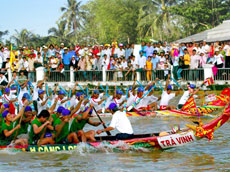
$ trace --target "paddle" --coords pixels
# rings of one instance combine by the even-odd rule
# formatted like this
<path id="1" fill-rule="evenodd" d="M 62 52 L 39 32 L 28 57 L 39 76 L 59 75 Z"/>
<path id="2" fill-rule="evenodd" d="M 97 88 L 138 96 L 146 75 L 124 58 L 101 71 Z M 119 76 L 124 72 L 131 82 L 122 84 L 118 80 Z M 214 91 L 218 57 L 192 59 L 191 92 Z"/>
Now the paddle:
<path id="1" fill-rule="evenodd" d="M 158 79 L 157 83 L 160 87 L 161 91 L 163 91 L 164 90 L 159 80 Z"/>
<path id="2" fill-rule="evenodd" d="M 25 102 L 26 106 L 23 107 L 22 112 L 20 113 L 22 113 L 20 117 L 18 125 L 22 125 L 21 124 L 22 121 L 23 115 L 25 108 L 28 104 L 28 102 L 26 99 L 27 102 Z M 13 142 L 15 142 L 16 139 L 18 135 L 19 130 L 18 128 L 15 134 Z"/>
<path id="3" fill-rule="evenodd" d="M 183 90 L 182 86 L 173 78 L 171 76 L 171 78 L 176 85 Z"/>
<path id="4" fill-rule="evenodd" d="M 137 83 L 141 86 L 140 87 L 144 89 L 144 87 L 137 79 Z"/>
<path id="5" fill-rule="evenodd" d="M 101 121 L 105 130 L 107 128 L 101 118 L 98 114 L 94 106 L 93 109 L 95 112 L 100 121 L 100 123 Z M 110 131 L 106 131 L 107 135 L 110 136 L 111 136 L 111 135 Z"/>

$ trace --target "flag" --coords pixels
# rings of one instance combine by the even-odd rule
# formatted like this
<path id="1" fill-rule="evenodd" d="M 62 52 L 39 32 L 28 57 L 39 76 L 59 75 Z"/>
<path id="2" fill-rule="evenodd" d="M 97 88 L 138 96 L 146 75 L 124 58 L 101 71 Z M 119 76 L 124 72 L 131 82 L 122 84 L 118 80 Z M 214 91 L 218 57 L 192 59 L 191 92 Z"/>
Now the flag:
<path id="1" fill-rule="evenodd" d="M 208 86 L 214 84 L 214 81 L 212 77 L 208 78 L 202 83 L 205 84 Z"/>
<path id="2" fill-rule="evenodd" d="M 194 100 L 193 96 L 191 96 L 184 105 L 181 110 L 183 111 L 188 110 L 192 108 L 196 108 L 195 100 Z"/>

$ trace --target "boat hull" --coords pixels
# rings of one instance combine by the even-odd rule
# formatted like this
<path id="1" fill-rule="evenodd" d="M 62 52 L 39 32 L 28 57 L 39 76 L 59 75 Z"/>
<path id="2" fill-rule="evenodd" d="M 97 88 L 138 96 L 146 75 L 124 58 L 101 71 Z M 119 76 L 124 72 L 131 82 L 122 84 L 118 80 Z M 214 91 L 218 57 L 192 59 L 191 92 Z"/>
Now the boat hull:
<path id="1" fill-rule="evenodd" d="M 167 136 L 155 136 L 143 138 L 137 138 L 126 140 L 102 141 L 92 142 L 88 142 L 87 145 L 88 146 L 92 148 L 95 148 L 95 150 L 99 150 L 106 149 L 106 147 L 113 150 L 118 151 L 135 150 L 146 149 L 150 151 L 157 149 L 167 149 L 175 147 L 182 146 L 186 144 L 191 143 L 197 140 L 197 139 L 194 135 L 192 130 L 189 130 L 189 131 L 176 134 L 171 134 Z M 19 146 L 12 147 L 8 146 L 1 146 L 0 149 L 6 149 L 15 151 L 28 152 L 52 152 L 65 151 L 69 151 L 74 150 L 78 148 L 79 144 L 71 144 L 67 145 L 58 144 L 54 145 L 42 145 L 38 147 L 37 145 Z"/>

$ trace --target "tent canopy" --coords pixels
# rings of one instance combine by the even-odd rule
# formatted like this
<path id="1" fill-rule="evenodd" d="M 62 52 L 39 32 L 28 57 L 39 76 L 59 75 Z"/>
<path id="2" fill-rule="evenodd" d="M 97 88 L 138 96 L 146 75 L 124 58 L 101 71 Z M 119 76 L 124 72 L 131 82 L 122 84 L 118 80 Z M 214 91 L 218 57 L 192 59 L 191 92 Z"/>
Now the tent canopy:
<path id="1" fill-rule="evenodd" d="M 187 37 L 176 41 L 175 42 L 181 43 L 196 42 L 200 42 L 205 40 L 207 42 L 223 41 L 227 41 L 230 40 L 230 20 L 225 20 L 227 21 L 223 21 L 223 23 L 217 26 L 212 29 L 207 30 L 193 35 Z"/>

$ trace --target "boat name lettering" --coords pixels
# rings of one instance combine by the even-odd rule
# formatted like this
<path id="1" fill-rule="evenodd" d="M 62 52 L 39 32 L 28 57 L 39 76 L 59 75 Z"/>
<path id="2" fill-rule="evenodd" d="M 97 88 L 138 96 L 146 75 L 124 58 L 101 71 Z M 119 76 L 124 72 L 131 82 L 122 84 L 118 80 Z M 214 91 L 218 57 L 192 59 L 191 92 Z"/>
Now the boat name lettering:
<path id="1" fill-rule="evenodd" d="M 167 148 L 172 147 L 179 146 L 195 141 L 195 138 L 193 132 L 190 132 L 182 135 L 180 134 L 175 134 L 167 136 L 159 137 L 158 139 L 159 145 L 163 148 Z"/>
<path id="2" fill-rule="evenodd" d="M 39 147 L 35 146 L 30 146 L 29 149 L 30 152 L 52 152 L 56 151 L 67 150 L 67 151 L 76 149 L 78 147 L 75 145 L 55 145 L 57 146 L 53 145 L 44 145 Z"/>

